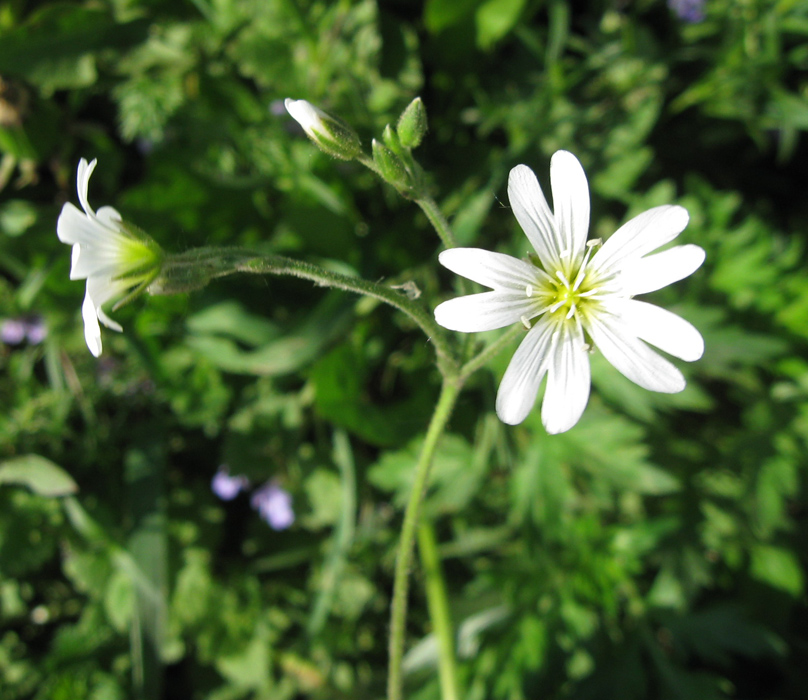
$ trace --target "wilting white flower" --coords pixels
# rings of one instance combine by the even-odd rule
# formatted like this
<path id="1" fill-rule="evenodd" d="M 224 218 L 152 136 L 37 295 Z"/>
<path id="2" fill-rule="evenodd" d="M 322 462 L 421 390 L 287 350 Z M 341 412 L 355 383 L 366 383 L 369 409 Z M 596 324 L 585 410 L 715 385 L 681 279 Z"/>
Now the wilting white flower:
<path id="1" fill-rule="evenodd" d="M 95 212 L 88 203 L 88 183 L 97 161 L 89 163 L 82 158 L 78 167 L 77 185 L 79 198 L 83 212 L 71 203 L 64 204 L 57 223 L 57 235 L 62 242 L 73 245 L 70 279 L 86 279 L 86 293 L 82 309 L 87 344 L 92 354 L 98 358 L 102 350 L 99 320 L 107 327 L 120 332 L 123 328 L 103 311 L 102 306 L 111 300 L 131 291 L 115 308 L 130 300 L 145 289 L 160 271 L 163 255 L 159 246 L 141 230 L 124 220 L 114 208 L 106 206 Z"/>
<path id="2" fill-rule="evenodd" d="M 551 211 L 533 172 L 522 164 L 511 170 L 507 192 L 515 215 L 535 251 L 528 261 L 475 248 L 460 248 L 443 251 L 438 258 L 446 268 L 494 290 L 445 301 L 435 309 L 436 322 L 449 329 L 462 332 L 487 331 L 518 323 L 529 329 L 509 364 L 498 391 L 496 410 L 501 420 L 512 425 L 522 422 L 533 407 L 544 375 L 548 375 L 541 418 L 548 433 L 561 433 L 576 425 L 587 403 L 590 390 L 589 348 L 593 344 L 626 377 L 648 390 L 669 393 L 683 391 L 686 381 L 679 370 L 649 347 L 646 342 L 680 359 L 693 362 L 703 355 L 703 338 L 691 324 L 659 307 L 631 298 L 636 295 L 654 291 L 689 276 L 704 262 L 705 252 L 696 245 L 678 246 L 653 255 L 647 255 L 675 238 L 688 224 L 688 212 L 676 205 L 654 207 L 624 224 L 602 246 L 595 240 L 587 242 L 590 208 L 588 184 L 581 164 L 571 152 L 557 151 L 551 160 L 551 183 L 555 210 Z"/>
<path id="3" fill-rule="evenodd" d="M 286 97 L 284 104 L 288 112 L 300 125 L 311 140 L 325 152 L 335 157 L 347 160 L 355 158 L 361 152 L 361 143 L 358 136 L 353 129 L 342 121 L 328 114 L 305 100 L 296 100 Z"/>

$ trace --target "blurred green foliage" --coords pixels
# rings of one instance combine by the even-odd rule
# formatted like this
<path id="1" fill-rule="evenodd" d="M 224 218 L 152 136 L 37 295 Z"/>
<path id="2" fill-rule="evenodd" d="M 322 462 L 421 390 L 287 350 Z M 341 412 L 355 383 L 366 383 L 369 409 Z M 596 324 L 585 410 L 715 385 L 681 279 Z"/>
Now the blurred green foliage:
<path id="1" fill-rule="evenodd" d="M 431 347 L 409 320 L 375 304 L 287 279 L 226 279 L 192 296 L 141 299 L 118 312 L 126 333 L 104 332 L 105 354 L 96 362 L 84 346 L 79 310 L 84 286 L 68 280 L 69 252 L 54 235 L 60 205 L 75 198 L 77 159 L 99 158 L 90 202 L 112 204 L 169 250 L 235 244 L 298 257 L 395 284 L 415 282 L 429 305 L 452 294 L 450 279 L 436 268 L 437 242 L 422 215 L 356 164 L 335 161 L 317 150 L 282 109 L 283 97 L 306 98 L 354 125 L 367 146 L 419 94 L 427 108 L 430 129 L 418 152 L 461 242 L 520 255 L 526 244 L 505 202 L 508 169 L 527 162 L 547 184 L 549 157 L 559 147 L 575 152 L 587 170 L 593 195 L 593 235 L 608 237 L 624 219 L 654 205 L 681 202 L 692 216 L 683 238 L 707 249 L 707 264 L 692 278 L 653 296 L 700 328 L 708 347 L 702 361 L 685 368 L 689 388 L 676 397 L 645 393 L 594 356 L 592 401 L 579 425 L 566 435 L 546 436 L 537 410 L 518 428 L 498 423 L 492 401 L 509 352 L 472 379 L 440 448 L 424 512 L 437 527 L 468 700 L 535 698 L 803 698 L 806 681 L 806 461 L 808 437 L 808 281 L 805 272 L 808 223 L 808 5 L 790 0 L 706 0 L 702 22 L 686 23 L 661 0 L 584 2 L 561 0 L 337 0 L 104 0 L 84 3 L 11 0 L 0 7 L 0 317 L 46 324 L 47 337 L 0 345 L 0 699 L 375 698 L 383 695 L 391 576 L 402 501 L 438 386 Z M 293 495 L 297 520 L 289 530 L 273 531 L 249 506 L 249 494 L 222 503 L 209 488 L 220 463 L 258 485 L 271 479 Z M 406 662 L 409 698 L 437 699 L 436 650 L 416 569 Z"/>

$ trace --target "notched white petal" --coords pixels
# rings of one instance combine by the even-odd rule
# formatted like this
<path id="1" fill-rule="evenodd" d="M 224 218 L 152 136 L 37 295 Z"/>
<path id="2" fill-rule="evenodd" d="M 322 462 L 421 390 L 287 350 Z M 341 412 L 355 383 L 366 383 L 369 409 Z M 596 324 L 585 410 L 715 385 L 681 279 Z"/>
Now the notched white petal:
<path id="1" fill-rule="evenodd" d="M 542 407 L 542 421 L 548 433 L 555 434 L 565 432 L 573 427 L 579 420 L 587 404 L 591 387 L 590 364 L 582 330 L 576 325 L 571 327 L 564 327 L 564 331 L 558 331 L 553 343 L 552 353 L 548 366 L 547 385 Z"/>
<path id="2" fill-rule="evenodd" d="M 513 356 L 500 384 L 496 401 L 496 412 L 501 421 L 511 425 L 517 425 L 525 419 L 534 406 L 540 385 L 547 368 L 548 355 L 550 348 L 552 332 L 552 325 L 541 319 L 527 334 Z"/>
<path id="3" fill-rule="evenodd" d="M 79 164 L 77 176 L 77 187 L 79 199 L 82 207 L 88 216 L 94 216 L 94 212 L 89 204 L 88 197 L 89 181 L 97 163 L 97 159 L 93 159 L 88 165 L 86 159 L 82 158 Z"/>
<path id="4" fill-rule="evenodd" d="M 529 318 L 535 315 L 534 304 L 524 295 L 495 291 L 459 297 L 439 304 L 434 311 L 435 319 L 438 324 L 450 330 L 462 332 L 478 332 L 502 328 L 519 322 L 522 316 Z"/>
<path id="5" fill-rule="evenodd" d="M 531 264 L 508 255 L 475 248 L 453 248 L 440 253 L 439 262 L 445 267 L 455 273 L 480 284 L 496 289 L 503 290 L 507 289 L 524 291 L 527 286 L 536 284 L 536 269 Z"/>
<path id="6" fill-rule="evenodd" d="M 536 177 L 532 170 L 524 165 L 518 165 L 510 171 L 508 186 L 508 198 L 515 216 L 542 263 L 547 268 L 558 261 L 554 218 Z"/>
<path id="7" fill-rule="evenodd" d="M 678 393 L 685 388 L 686 382 L 680 371 L 671 363 L 662 357 L 632 333 L 627 324 L 616 318 L 602 318 L 592 323 L 588 329 L 593 340 L 606 359 L 626 377 L 643 388 L 662 393 Z"/>
<path id="8" fill-rule="evenodd" d="M 683 207 L 675 205 L 667 205 L 654 208 L 635 217 L 623 225 L 608 239 L 592 259 L 591 263 L 594 268 L 604 273 L 613 272 L 628 261 L 635 260 L 653 251 L 677 237 L 687 225 L 689 218 L 688 212 Z"/>
<path id="9" fill-rule="evenodd" d="M 647 256 L 627 263 L 620 274 L 620 282 L 626 294 L 632 296 L 655 291 L 687 277 L 697 270 L 705 260 L 706 252 L 698 246 L 689 244 L 675 247 L 657 254 Z"/>
<path id="10" fill-rule="evenodd" d="M 614 308 L 636 336 L 662 350 L 685 361 L 692 362 L 701 358 L 704 351 L 704 341 L 698 330 L 691 324 L 674 313 L 652 304 L 636 300 L 624 300 L 609 307 Z"/>
<path id="11" fill-rule="evenodd" d="M 590 197 L 587 179 L 583 168 L 577 158 L 571 153 L 562 150 L 555 153 L 551 161 L 551 183 L 553 198 L 553 209 L 556 228 L 556 250 L 562 260 L 578 260 L 582 258 L 588 233 L 590 213 Z"/>

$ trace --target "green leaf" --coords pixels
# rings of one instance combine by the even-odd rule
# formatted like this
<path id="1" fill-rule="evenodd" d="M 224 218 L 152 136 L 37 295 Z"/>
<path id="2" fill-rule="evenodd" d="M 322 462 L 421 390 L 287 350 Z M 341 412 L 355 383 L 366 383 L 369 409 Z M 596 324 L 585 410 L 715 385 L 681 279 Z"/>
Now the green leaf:
<path id="1" fill-rule="evenodd" d="M 21 76 L 43 88 L 47 92 L 57 89 L 87 85 L 95 81 L 95 64 L 91 52 L 104 48 L 124 49 L 145 39 L 149 26 L 149 21 L 141 19 L 119 25 L 107 11 L 86 8 L 65 2 L 43 7 L 39 12 L 33 13 L 25 23 L 4 34 L 0 43 L 0 73 Z"/>
<path id="2" fill-rule="evenodd" d="M 278 328 L 264 317 L 246 311 L 241 304 L 231 299 L 214 305 L 194 314 L 188 318 L 186 323 L 189 331 L 196 335 L 219 335 L 232 338 L 237 341 L 250 346 L 264 345 L 278 336 L 279 332 Z"/>
<path id="3" fill-rule="evenodd" d="M 751 553 L 751 576 L 759 581 L 786 592 L 795 597 L 799 596 L 804 588 L 804 575 L 799 561 L 794 552 L 780 547 L 760 544 L 753 547 Z"/>
<path id="4" fill-rule="evenodd" d="M 0 230 L 7 235 L 14 237 L 19 236 L 26 232 L 37 220 L 37 210 L 32 204 L 24 200 L 18 199 L 7 201 L 0 209 Z"/>
<path id="5" fill-rule="evenodd" d="M 36 455 L 26 455 L 5 461 L 0 466 L 0 484 L 16 484 L 26 486 L 38 495 L 52 497 L 69 495 L 78 492 L 78 485 L 67 472 L 46 458 Z"/>
<path id="6" fill-rule="evenodd" d="M 470 15 L 479 4 L 481 0 L 427 0 L 424 12 L 424 23 L 430 32 L 437 33 L 461 21 Z"/>
<path id="7" fill-rule="evenodd" d="M 467 441 L 458 435 L 447 434 L 442 437 L 434 457 L 430 480 L 431 486 L 424 505 L 425 512 L 430 514 L 462 511 L 478 491 L 483 477 L 486 463 L 475 460 L 475 453 Z M 422 439 L 418 437 L 404 449 L 396 452 L 387 452 L 368 473 L 369 481 L 382 490 L 394 493 L 394 500 L 399 505 L 405 504 L 411 489 L 415 465 L 419 456 Z"/>
<path id="8" fill-rule="evenodd" d="M 341 483 L 337 474 L 324 469 L 317 469 L 306 479 L 305 486 L 306 493 L 311 507 L 311 512 L 302 520 L 305 526 L 312 529 L 318 529 L 335 525 L 339 521 L 342 509 Z"/>
<path id="9" fill-rule="evenodd" d="M 477 8 L 475 16 L 477 35 L 477 45 L 482 49 L 488 49 L 510 32 L 518 22 L 526 4 L 526 0 L 488 0 Z"/>

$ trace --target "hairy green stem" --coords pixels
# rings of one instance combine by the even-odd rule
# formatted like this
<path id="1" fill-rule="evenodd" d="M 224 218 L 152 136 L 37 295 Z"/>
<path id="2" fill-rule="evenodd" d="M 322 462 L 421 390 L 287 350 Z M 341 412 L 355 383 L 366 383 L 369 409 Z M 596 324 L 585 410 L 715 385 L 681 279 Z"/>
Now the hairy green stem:
<path id="1" fill-rule="evenodd" d="M 441 567 L 434 528 L 431 522 L 423 520 L 418 528 L 419 553 L 424 573 L 428 608 L 438 649 L 439 676 L 441 691 L 441 700 L 459 700 L 460 696 L 455 658 L 454 632 L 450 616 L 447 591 L 445 581 Z"/>
<path id="2" fill-rule="evenodd" d="M 447 249 L 457 247 L 457 240 L 447 220 L 444 216 L 434 199 L 428 196 L 422 196 L 415 201 L 424 213 L 439 236 L 444 245 Z"/>
<path id="3" fill-rule="evenodd" d="M 415 470 L 412 490 L 405 511 L 395 568 L 389 646 L 388 700 L 402 700 L 403 694 L 402 662 L 404 650 L 409 581 L 409 576 L 420 506 L 427 487 L 430 469 L 437 446 L 451 415 L 462 386 L 462 380 L 456 377 L 444 377 L 440 396 L 431 419 Z"/>
<path id="4" fill-rule="evenodd" d="M 363 279 L 334 272 L 313 264 L 284 257 L 236 248 L 197 248 L 180 255 L 168 256 L 159 277 L 148 290 L 153 294 L 171 294 L 201 288 L 213 279 L 240 272 L 245 273 L 292 276 L 313 281 L 319 286 L 339 289 L 372 297 L 392 306 L 409 316 L 429 338 L 436 350 L 439 367 L 443 373 L 453 373 L 457 366 L 454 351 L 442 327 L 437 324 L 429 311 L 400 292 L 388 286 Z"/>

